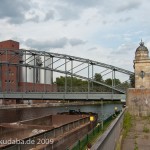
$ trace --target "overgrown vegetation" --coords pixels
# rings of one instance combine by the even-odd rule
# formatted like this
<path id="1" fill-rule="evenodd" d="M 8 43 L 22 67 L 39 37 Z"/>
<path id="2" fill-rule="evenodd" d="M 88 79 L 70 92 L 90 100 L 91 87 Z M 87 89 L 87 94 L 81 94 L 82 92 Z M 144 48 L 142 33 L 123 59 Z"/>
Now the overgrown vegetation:
<path id="1" fill-rule="evenodd" d="M 132 126 L 132 121 L 133 119 L 130 113 L 128 112 L 126 112 L 124 118 L 123 122 L 123 126 L 124 132 L 123 133 L 123 137 L 126 137 L 127 135 L 127 134 Z"/>
<path id="2" fill-rule="evenodd" d="M 135 143 L 134 150 L 138 150 L 138 146 L 136 140 Z"/>
<path id="3" fill-rule="evenodd" d="M 143 130 L 143 132 L 148 133 L 150 132 L 149 127 L 148 129 L 147 125 L 144 125 Z"/>

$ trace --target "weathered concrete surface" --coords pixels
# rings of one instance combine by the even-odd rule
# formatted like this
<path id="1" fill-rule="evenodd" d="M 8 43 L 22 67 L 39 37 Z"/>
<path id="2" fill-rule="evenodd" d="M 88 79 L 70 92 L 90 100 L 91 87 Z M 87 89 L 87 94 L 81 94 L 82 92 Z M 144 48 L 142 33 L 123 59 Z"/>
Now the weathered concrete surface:
<path id="1" fill-rule="evenodd" d="M 137 117 L 139 118 L 134 118 L 133 123 L 133 125 L 129 132 L 127 136 L 123 141 L 122 148 L 122 150 L 135 150 L 133 149 L 140 150 L 150 150 L 150 117 L 145 118 L 141 118 Z"/>
<path id="2" fill-rule="evenodd" d="M 142 89 L 136 89 L 132 88 L 134 89 L 128 89 L 127 92 L 127 97 L 126 101 L 128 108 L 128 110 L 132 115 L 137 116 L 150 116 L 150 89 L 140 88 Z"/>

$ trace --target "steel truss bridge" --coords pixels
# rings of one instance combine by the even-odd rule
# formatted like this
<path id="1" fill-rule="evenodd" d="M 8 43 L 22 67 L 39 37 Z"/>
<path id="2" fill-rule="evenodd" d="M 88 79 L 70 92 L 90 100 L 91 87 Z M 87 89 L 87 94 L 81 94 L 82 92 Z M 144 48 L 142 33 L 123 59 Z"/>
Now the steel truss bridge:
<path id="1" fill-rule="evenodd" d="M 15 50 L 10 50 L 6 49 L 4 50 L 0 50 L 0 62 L 1 72 L 0 81 L 1 79 L 0 98 L 3 99 L 49 99 L 68 99 L 73 100 L 81 99 L 88 100 L 92 99 L 96 100 L 101 99 L 114 100 L 125 99 L 126 87 L 125 89 L 120 85 L 122 84 L 116 85 L 116 75 L 117 78 L 125 76 L 130 77 L 128 76 L 133 75 L 133 72 L 114 66 L 88 59 L 73 56 L 69 55 L 54 53 L 45 51 L 27 50 L 23 49 Z M 109 85 L 102 81 L 97 81 L 94 77 L 94 73 L 100 73 L 103 77 L 107 76 L 112 79 L 112 85 Z M 17 86 L 15 89 L 13 84 L 10 80 L 11 68 L 16 68 L 15 70 L 17 73 L 13 75 L 17 76 Z M 74 87 L 73 78 L 85 80 L 87 84 L 82 86 Z M 61 76 L 65 79 L 62 87 L 57 87 L 54 81 L 56 78 Z M 2 77 L 3 71 L 2 67 L 4 67 L 5 73 L 5 83 L 4 89 L 2 83 Z M 68 82 L 68 76 L 70 80 Z"/>

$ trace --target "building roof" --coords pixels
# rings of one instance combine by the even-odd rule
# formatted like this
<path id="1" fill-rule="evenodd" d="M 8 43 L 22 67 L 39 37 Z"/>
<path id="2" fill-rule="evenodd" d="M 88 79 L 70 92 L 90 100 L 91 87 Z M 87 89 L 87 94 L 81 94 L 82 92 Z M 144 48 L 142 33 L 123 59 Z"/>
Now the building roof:
<path id="1" fill-rule="evenodd" d="M 135 50 L 138 51 L 148 51 L 148 48 L 145 46 L 143 41 L 141 40 L 140 44 L 139 42 L 140 46 Z"/>
<path id="2" fill-rule="evenodd" d="M 19 42 L 12 40 L 7 40 L 3 41 L 0 41 L 0 43 L 8 42 L 12 42 L 19 43 Z"/>
<path id="3" fill-rule="evenodd" d="M 0 50 L 9 49 L 19 49 L 19 42 L 12 40 L 8 40 L 4 41 L 1 41 L 0 44 Z"/>

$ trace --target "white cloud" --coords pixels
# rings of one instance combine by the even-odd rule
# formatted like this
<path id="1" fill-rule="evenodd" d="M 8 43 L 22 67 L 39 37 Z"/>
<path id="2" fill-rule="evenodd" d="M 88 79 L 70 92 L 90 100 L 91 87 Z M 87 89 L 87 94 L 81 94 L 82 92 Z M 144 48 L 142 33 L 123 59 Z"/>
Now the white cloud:
<path id="1" fill-rule="evenodd" d="M 0 40 L 13 39 L 20 39 L 21 45 L 30 48 L 35 48 L 41 50 L 45 50 L 55 48 L 50 51 L 63 53 L 78 56 L 84 57 L 106 63 L 114 65 L 131 70 L 133 65 L 134 53 L 139 42 L 141 38 L 144 40 L 148 48 L 150 49 L 150 33 L 149 28 L 150 24 L 149 15 L 149 10 L 150 0 L 144 0 L 143 1 L 137 0 L 128 0 L 124 1 L 120 0 L 116 0 L 114 4 L 114 0 L 93 0 L 95 1 L 89 0 L 33 0 L 28 1 L 18 0 L 13 0 L 13 2 L 10 6 L 9 0 L 1 0 L 0 11 L 0 27 L 1 31 L 0 36 Z"/>

